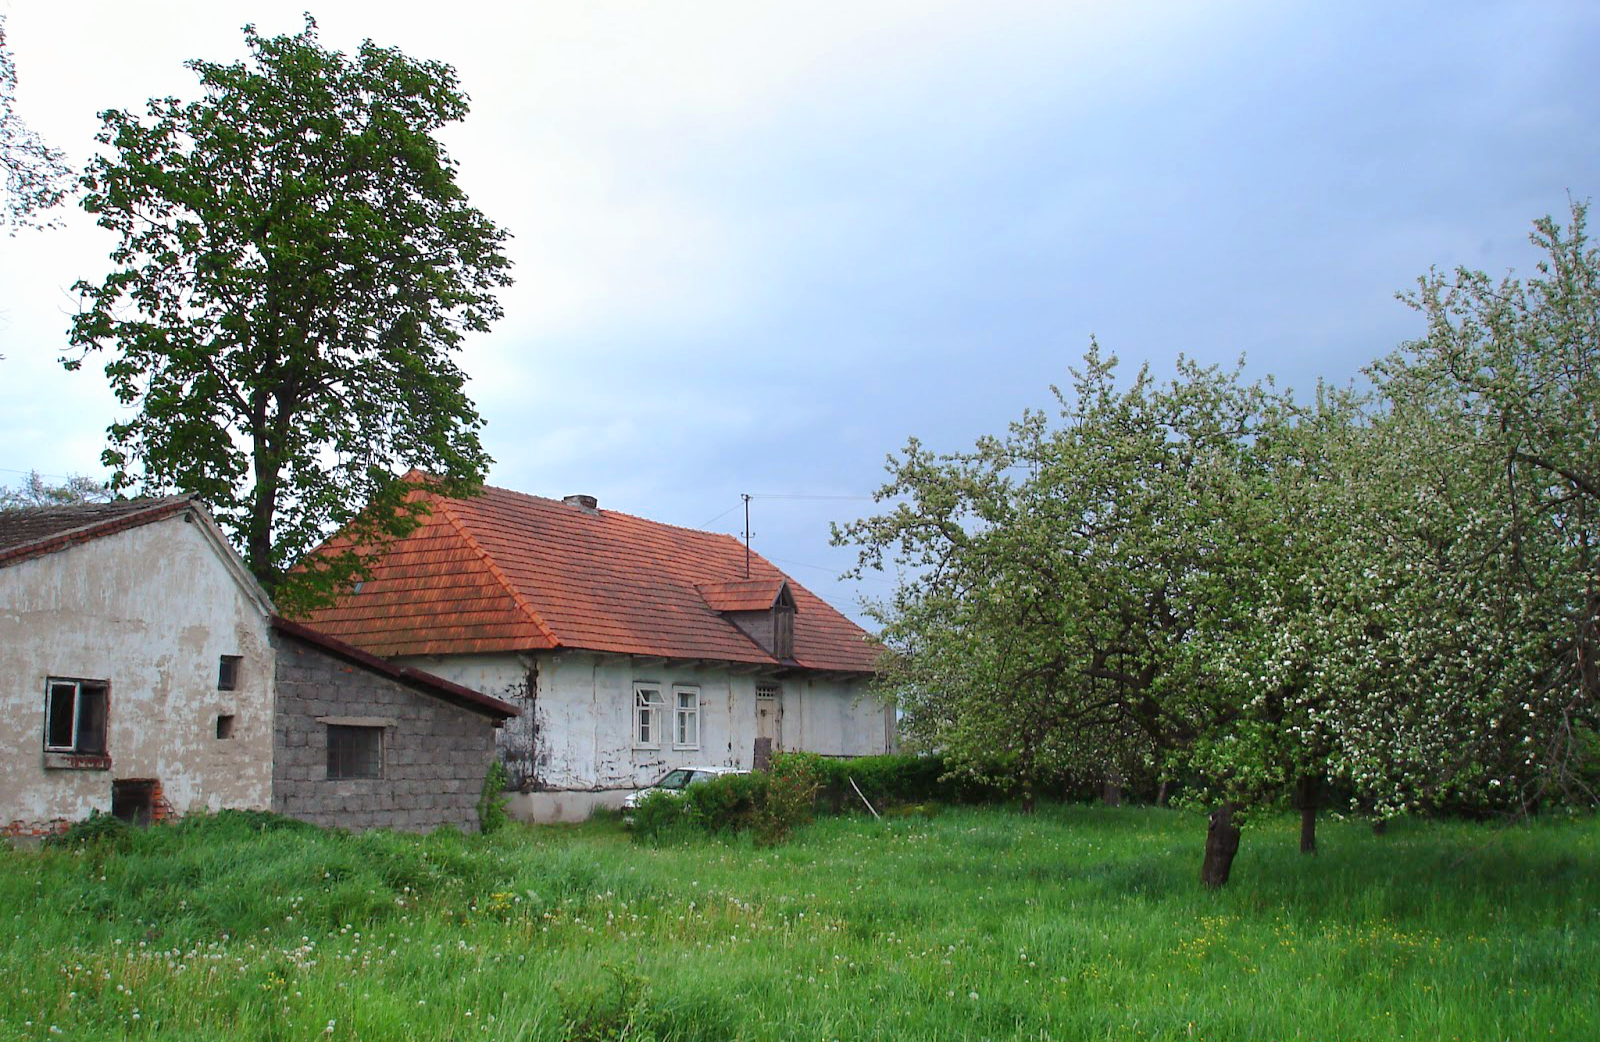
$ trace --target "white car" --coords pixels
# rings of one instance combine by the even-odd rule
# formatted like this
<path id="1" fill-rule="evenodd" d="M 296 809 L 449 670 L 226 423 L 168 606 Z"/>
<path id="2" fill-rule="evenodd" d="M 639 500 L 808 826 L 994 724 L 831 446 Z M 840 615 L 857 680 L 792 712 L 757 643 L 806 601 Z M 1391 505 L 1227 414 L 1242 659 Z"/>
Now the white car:
<path id="1" fill-rule="evenodd" d="M 672 770 L 652 785 L 634 792 L 625 797 L 622 806 L 622 817 L 625 824 L 631 824 L 634 810 L 644 798 L 659 791 L 678 795 L 691 785 L 698 784 L 721 776 L 735 774 L 749 774 L 748 770 L 727 767 L 709 766 L 689 766 Z"/>

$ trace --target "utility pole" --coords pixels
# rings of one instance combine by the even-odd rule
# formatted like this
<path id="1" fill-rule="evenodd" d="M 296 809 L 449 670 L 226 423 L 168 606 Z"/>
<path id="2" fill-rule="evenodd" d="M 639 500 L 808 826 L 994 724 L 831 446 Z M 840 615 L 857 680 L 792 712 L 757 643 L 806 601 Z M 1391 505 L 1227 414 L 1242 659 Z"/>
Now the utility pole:
<path id="1" fill-rule="evenodd" d="M 744 574 L 746 579 L 750 579 L 750 560 L 751 552 L 750 545 L 751 541 L 750 530 L 750 494 L 741 494 L 744 505 L 745 521 L 745 545 L 746 549 Z"/>

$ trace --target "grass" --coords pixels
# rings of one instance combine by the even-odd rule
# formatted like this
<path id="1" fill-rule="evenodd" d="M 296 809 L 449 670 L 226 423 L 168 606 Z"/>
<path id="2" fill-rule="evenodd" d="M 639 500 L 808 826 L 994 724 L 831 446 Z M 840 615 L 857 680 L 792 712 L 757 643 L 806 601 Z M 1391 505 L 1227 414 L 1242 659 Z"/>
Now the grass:
<path id="1" fill-rule="evenodd" d="M 1172 810 L 1046 807 L 1030 819 L 1005 810 L 950 810 L 933 818 L 821 820 L 781 848 L 715 841 L 652 847 L 631 843 L 614 820 L 576 828 L 510 829 L 489 837 L 332 834 L 303 828 L 259 832 L 260 821 L 224 817 L 142 832 L 123 848 L 0 852 L 0 1039 L 864 1039 L 877 1038 L 1472 1040 L 1600 1038 L 1600 830 L 1592 817 L 1509 828 L 1449 823 L 1399 822 L 1382 838 L 1355 824 L 1324 824 L 1319 857 L 1296 853 L 1296 822 L 1269 819 L 1246 833 L 1229 889 L 1209 894 L 1197 882 L 1204 819 Z"/>

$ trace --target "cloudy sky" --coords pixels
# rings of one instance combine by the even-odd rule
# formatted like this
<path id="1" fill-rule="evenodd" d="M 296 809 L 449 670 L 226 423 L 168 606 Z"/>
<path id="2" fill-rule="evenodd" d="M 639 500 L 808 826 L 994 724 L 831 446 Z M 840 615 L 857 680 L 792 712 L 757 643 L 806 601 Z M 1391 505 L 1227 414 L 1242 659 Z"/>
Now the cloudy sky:
<path id="1" fill-rule="evenodd" d="M 828 546 L 828 522 L 867 513 L 886 456 L 915 434 L 937 450 L 957 450 L 1049 398 L 1092 335 L 1125 361 L 1167 372 L 1178 353 L 1223 363 L 1245 354 L 1250 370 L 1307 389 L 1318 376 L 1341 382 L 1421 328 L 1394 296 L 1430 266 L 1528 270 L 1530 220 L 1595 194 L 1600 180 L 1600 4 L 1589 2 L 941 2 L 436 2 L 327 0 L 312 7 L 325 46 L 353 50 L 363 38 L 456 65 L 474 111 L 445 137 L 472 201 L 511 233 L 517 285 L 502 296 L 508 317 L 462 355 L 495 459 L 490 483 L 540 495 L 593 494 L 607 507 L 686 526 L 741 532 L 740 493 L 753 493 L 754 546 L 846 611 L 888 583 L 835 583 L 851 554 Z M 240 59 L 244 22 L 268 34 L 297 31 L 309 2 L 0 0 L 20 77 L 19 110 L 33 127 L 79 162 L 91 153 L 99 109 L 141 107 L 150 96 L 198 94 L 186 58 Z M 97 474 L 105 427 L 119 414 L 96 367 L 61 371 L 74 280 L 105 275 L 110 239 L 77 213 L 63 230 L 0 239 L 0 484 L 28 472 Z"/>

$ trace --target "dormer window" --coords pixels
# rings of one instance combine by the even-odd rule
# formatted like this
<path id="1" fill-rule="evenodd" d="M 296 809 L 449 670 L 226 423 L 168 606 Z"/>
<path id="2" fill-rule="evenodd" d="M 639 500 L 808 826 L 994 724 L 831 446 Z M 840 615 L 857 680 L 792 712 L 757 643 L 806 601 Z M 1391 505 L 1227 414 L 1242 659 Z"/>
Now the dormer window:
<path id="1" fill-rule="evenodd" d="M 797 610 L 794 596 L 787 581 L 780 578 L 704 584 L 697 587 L 706 605 L 732 624 L 766 653 L 779 660 L 790 659 L 794 654 L 794 618 Z"/>

